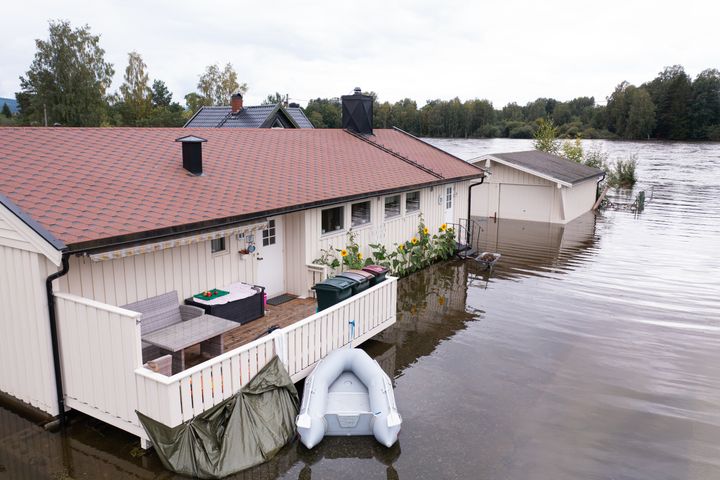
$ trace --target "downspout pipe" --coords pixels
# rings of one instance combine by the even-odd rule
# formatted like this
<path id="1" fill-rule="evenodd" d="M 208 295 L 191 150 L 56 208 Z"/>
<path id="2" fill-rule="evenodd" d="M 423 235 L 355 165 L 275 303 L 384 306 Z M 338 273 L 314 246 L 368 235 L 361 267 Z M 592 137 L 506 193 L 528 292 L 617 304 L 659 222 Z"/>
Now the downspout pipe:
<path id="1" fill-rule="evenodd" d="M 69 270 L 69 253 L 65 250 L 62 254 L 62 266 L 61 270 L 48 276 L 46 280 L 46 291 L 48 307 L 49 321 L 52 349 L 56 390 L 59 412 L 59 419 L 61 428 L 65 427 L 65 408 L 60 355 L 59 346 L 55 300 L 52 283 L 55 280 L 67 274 Z"/>
<path id="2" fill-rule="evenodd" d="M 466 243 L 470 244 L 470 229 L 471 209 L 472 189 L 477 186 L 482 185 L 487 175 L 483 175 L 480 180 L 480 182 L 470 185 L 468 189 L 468 195 L 467 218 L 467 222 L 468 222 L 466 230 Z"/>

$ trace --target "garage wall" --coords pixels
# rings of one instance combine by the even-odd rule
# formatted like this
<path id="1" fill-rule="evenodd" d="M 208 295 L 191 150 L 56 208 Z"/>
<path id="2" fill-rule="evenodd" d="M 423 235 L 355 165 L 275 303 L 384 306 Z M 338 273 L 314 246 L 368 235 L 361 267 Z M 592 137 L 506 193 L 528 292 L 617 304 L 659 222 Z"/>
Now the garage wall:
<path id="1" fill-rule="evenodd" d="M 569 222 L 591 209 L 596 199 L 597 179 L 592 179 L 576 185 L 571 188 L 564 188 L 564 198 L 563 204 L 565 216 L 564 217 L 564 222 Z"/>
<path id="2" fill-rule="evenodd" d="M 499 213 L 500 203 L 500 185 L 525 185 L 555 188 L 555 184 L 547 180 L 498 163 L 485 161 L 475 164 L 484 167 L 490 167 L 492 173 L 481 186 L 475 187 L 472 191 L 472 201 L 471 212 L 473 216 L 488 217 L 492 217 Z M 553 200 L 553 215 L 560 210 L 559 194 L 554 193 L 558 198 Z M 550 221 L 551 213 L 543 213 L 543 220 L 538 219 L 534 221 Z"/>

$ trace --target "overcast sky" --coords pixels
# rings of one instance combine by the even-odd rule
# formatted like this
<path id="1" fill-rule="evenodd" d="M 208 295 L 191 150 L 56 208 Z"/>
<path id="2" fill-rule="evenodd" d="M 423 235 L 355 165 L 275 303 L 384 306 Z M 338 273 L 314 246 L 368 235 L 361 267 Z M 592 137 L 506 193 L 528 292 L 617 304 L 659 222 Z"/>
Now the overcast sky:
<path id="1" fill-rule="evenodd" d="M 714 1 L 547 1 L 414 1 L 366 0 L 361 2 L 272 0 L 262 2 L 182 0 L 83 0 L 13 0 L 3 2 L 2 43 L 0 47 L 0 96 L 13 97 L 34 56 L 36 38 L 47 38 L 48 19 L 68 19 L 75 26 L 89 24 L 93 33 L 101 35 L 101 45 L 116 71 L 113 92 L 121 85 L 129 51 L 138 51 L 147 63 L 150 79 L 164 79 L 178 101 L 195 87 L 199 76 L 210 63 L 233 63 L 241 81 L 249 85 L 246 104 L 255 104 L 276 90 L 303 104 L 312 98 L 349 94 L 356 85 L 378 94 L 381 101 L 411 97 L 422 107 L 427 99 L 488 98 L 498 108 L 512 101 L 524 104 L 541 96 L 565 100 L 588 94 L 602 103 L 622 79 L 637 84 L 655 77 L 664 66 L 680 63 L 693 78 L 705 68 L 720 68 L 720 6 Z"/>

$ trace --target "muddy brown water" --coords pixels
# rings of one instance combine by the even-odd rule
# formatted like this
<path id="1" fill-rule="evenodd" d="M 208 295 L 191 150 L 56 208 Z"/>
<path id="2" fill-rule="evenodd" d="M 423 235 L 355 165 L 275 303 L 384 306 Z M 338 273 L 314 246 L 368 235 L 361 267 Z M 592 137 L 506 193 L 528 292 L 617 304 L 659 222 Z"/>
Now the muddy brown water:
<path id="1" fill-rule="evenodd" d="M 640 181 L 633 192 L 614 192 L 614 198 L 631 200 L 640 189 L 654 192 L 642 214 L 619 210 L 586 215 L 564 227 L 525 222 L 483 221 L 479 248 L 500 252 L 503 256 L 491 273 L 470 261 L 455 261 L 433 267 L 399 282 L 398 323 L 364 346 L 394 378 L 396 397 L 404 422 L 399 444 L 387 450 L 368 438 L 329 438 L 311 452 L 294 441 L 273 460 L 232 478 L 367 479 L 371 478 L 606 479 L 720 479 L 720 173 L 720 144 L 595 142 L 615 157 L 638 153 Z M 140 456 L 135 438 L 87 417 L 75 414 L 66 435 L 49 433 L 19 414 L 0 406 L 0 479 L 168 479 L 176 477 L 164 470 L 153 452 Z M 501 140 L 431 140 L 439 146 L 466 159 L 485 153 L 529 149 L 529 142 Z"/>

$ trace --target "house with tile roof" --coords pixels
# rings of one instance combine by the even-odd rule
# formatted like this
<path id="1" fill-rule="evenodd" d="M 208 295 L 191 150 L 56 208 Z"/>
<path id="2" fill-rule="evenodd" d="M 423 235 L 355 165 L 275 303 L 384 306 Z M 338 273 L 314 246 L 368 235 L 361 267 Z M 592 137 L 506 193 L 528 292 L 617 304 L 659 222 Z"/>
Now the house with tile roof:
<path id="1" fill-rule="evenodd" d="M 393 277 L 316 314 L 312 286 L 329 274 L 326 267 L 313 263 L 325 250 L 345 247 L 351 228 L 366 257 L 372 242 L 392 246 L 414 236 L 421 214 L 426 225 L 435 232 L 444 223 L 456 223 L 467 216 L 470 186 L 482 182 L 484 171 L 399 130 L 372 130 L 366 97 L 347 100 L 366 102 L 349 109 L 348 115 L 366 115 L 365 120 L 347 121 L 347 129 L 109 128 L 5 128 L 0 130 L 0 264 L 7 266 L 0 274 L 0 335 L 5 345 L 0 351 L 0 391 L 53 416 L 73 408 L 148 440 L 134 412 L 138 410 L 168 425 L 178 425 L 239 390 L 273 355 L 278 355 L 295 381 L 305 377 L 320 359 L 335 348 L 369 339 L 395 322 L 396 281 Z M 241 325 L 224 337 L 225 351 L 168 377 L 144 368 L 144 329 L 151 313 L 134 311 L 131 306 L 171 294 L 179 303 L 205 291 L 243 283 L 262 287 L 269 298 L 284 294 L 299 297 L 295 308 L 268 306 L 266 317 Z"/>
<path id="2" fill-rule="evenodd" d="M 535 150 L 529 151 L 488 154 L 470 161 L 491 173 L 483 184 L 473 192 L 471 214 L 475 216 L 565 224 L 590 211 L 597 198 L 597 183 L 606 176 L 603 170 L 578 163 L 559 156 Z"/>
<path id="3" fill-rule="evenodd" d="M 306 116 L 301 108 L 297 106 L 285 106 L 279 103 L 266 105 L 252 106 L 244 106 L 242 94 L 238 92 L 231 97 L 231 104 L 227 106 L 205 106 L 200 108 L 188 121 L 184 126 L 188 128 L 308 128 L 315 128 Z"/>

